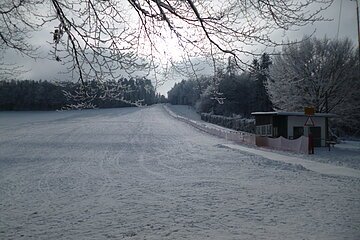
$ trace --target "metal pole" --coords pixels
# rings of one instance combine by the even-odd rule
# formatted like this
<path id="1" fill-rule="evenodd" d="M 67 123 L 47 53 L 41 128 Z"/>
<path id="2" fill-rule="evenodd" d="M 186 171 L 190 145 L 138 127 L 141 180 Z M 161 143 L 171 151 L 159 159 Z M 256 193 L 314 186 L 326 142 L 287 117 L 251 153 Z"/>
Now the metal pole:
<path id="1" fill-rule="evenodd" d="M 338 41 L 339 31 L 340 33 L 341 18 L 342 8 L 343 0 L 341 0 L 340 4 L 339 17 L 338 26 L 336 38 Z"/>
<path id="2" fill-rule="evenodd" d="M 358 59 L 360 62 L 360 29 L 359 12 L 359 0 L 355 0 L 356 4 L 356 8 L 357 22 L 358 39 Z M 359 70 L 358 68 L 358 73 L 357 77 L 360 78 L 360 63 L 358 66 Z M 354 0 L 349 0 L 352 1 Z"/>
<path id="3" fill-rule="evenodd" d="M 356 1 L 356 5 L 357 6 L 356 8 L 357 18 L 357 22 L 358 38 L 358 47 L 359 61 L 360 59 L 360 28 L 359 24 L 360 26 L 359 19 L 359 5 L 358 0 L 354 0 Z"/>

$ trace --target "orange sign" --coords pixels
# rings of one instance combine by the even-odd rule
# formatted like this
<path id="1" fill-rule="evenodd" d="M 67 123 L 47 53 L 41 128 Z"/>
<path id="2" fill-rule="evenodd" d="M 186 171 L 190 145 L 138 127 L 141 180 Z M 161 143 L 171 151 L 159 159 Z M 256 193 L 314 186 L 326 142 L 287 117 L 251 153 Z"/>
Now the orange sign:
<path id="1" fill-rule="evenodd" d="M 305 115 L 308 116 L 313 116 L 315 113 L 315 108 L 313 107 L 305 107 L 304 110 Z"/>

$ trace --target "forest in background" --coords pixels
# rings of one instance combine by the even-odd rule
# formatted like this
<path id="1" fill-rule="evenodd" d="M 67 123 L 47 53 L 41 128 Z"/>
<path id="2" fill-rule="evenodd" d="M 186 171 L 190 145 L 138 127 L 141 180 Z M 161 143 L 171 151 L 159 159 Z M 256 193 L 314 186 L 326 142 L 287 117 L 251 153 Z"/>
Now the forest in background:
<path id="1" fill-rule="evenodd" d="M 173 88 L 168 93 L 168 100 L 171 104 L 178 105 L 190 105 L 195 107 L 200 113 L 210 113 L 216 115 L 222 115 L 227 117 L 238 116 L 245 118 L 251 117 L 251 112 L 258 111 L 271 111 L 273 108 L 265 88 L 265 83 L 268 77 L 268 73 L 269 67 L 272 63 L 268 54 L 264 53 L 260 59 L 254 59 L 248 71 L 238 73 L 235 64 L 231 58 L 229 58 L 227 66 L 223 68 L 219 68 L 216 73 L 217 82 L 214 82 L 214 76 L 203 76 L 196 79 L 188 79 L 175 84 Z"/>
<path id="2" fill-rule="evenodd" d="M 184 80 L 176 84 L 168 93 L 168 99 L 171 104 L 182 104 L 194 106 L 198 112 L 237 118 L 251 118 L 251 112 L 264 111 L 295 111 L 302 112 L 305 106 L 313 106 L 317 112 L 326 113 L 336 113 L 338 117 L 331 119 L 331 126 L 338 135 L 360 136 L 360 71 L 358 49 L 354 48 L 352 42 L 347 39 L 340 40 L 320 39 L 305 37 L 301 43 L 285 45 L 280 53 L 271 57 L 265 53 L 259 58 L 255 58 L 247 70 L 238 72 L 233 59 L 230 57 L 226 66 L 222 68 L 218 68 L 215 76 L 201 77 L 194 79 Z"/>
<path id="3" fill-rule="evenodd" d="M 358 49 L 353 48 L 353 43 L 347 39 L 339 40 L 305 38 L 300 43 L 285 45 L 277 55 L 262 54 L 259 58 L 255 58 L 246 70 L 239 71 L 235 59 L 230 57 L 224 67 L 217 67 L 215 76 L 204 76 L 194 79 L 184 80 L 176 84 L 168 93 L 168 101 L 172 104 L 190 105 L 195 107 L 198 112 L 237 118 L 251 118 L 251 113 L 258 111 L 303 111 L 304 106 L 314 106 L 317 112 L 328 113 L 334 113 L 339 116 L 331 120 L 331 127 L 339 129 L 341 134 L 360 136 L 360 78 Z M 94 80 L 86 83 L 37 81 L 28 80 L 22 81 L 0 81 L 0 110 L 52 110 L 82 108 L 104 108 L 146 105 L 167 101 L 164 96 L 156 93 L 151 81 L 145 78 L 135 78 L 127 79 L 123 78 L 118 80 L 107 81 L 100 83 Z"/>
<path id="4" fill-rule="evenodd" d="M 164 101 L 165 97 L 155 93 L 155 90 L 150 80 L 142 78 L 136 79 L 121 79 L 121 81 L 108 81 L 100 84 L 96 81 L 86 82 L 85 86 L 80 83 L 68 82 L 62 82 L 36 81 L 30 80 L 18 81 L 14 80 L 10 81 L 0 81 L 0 110 L 50 110 L 73 109 L 74 106 L 78 107 L 80 106 L 106 108 L 124 107 L 140 105 L 150 105 L 160 101 Z M 85 87 L 88 96 L 78 98 L 78 93 Z"/>

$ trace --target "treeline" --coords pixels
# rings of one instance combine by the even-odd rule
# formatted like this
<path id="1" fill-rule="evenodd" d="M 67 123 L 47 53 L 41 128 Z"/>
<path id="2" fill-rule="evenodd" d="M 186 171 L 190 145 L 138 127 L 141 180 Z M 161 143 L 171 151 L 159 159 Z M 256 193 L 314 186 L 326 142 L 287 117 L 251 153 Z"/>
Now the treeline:
<path id="1" fill-rule="evenodd" d="M 85 84 L 70 82 L 63 82 L 57 83 L 46 81 L 36 81 L 30 80 L 18 81 L 14 80 L 10 81 L 0 81 L 0 110 L 50 110 L 67 109 L 82 105 L 104 108 L 123 107 L 138 105 L 150 105 L 158 102 L 165 101 L 165 97 L 155 93 L 154 88 L 150 80 L 142 78 L 136 79 L 122 79 L 118 81 L 108 81 L 100 84 L 95 81 L 86 82 Z"/>
<path id="2" fill-rule="evenodd" d="M 14 80 L 10 81 L 0 81 L 0 110 L 44 110 L 59 109 L 65 106 L 68 102 L 62 90 L 66 88 L 47 81 L 31 81 L 33 80 L 17 81 Z"/>
<path id="3" fill-rule="evenodd" d="M 262 111 L 289 111 L 302 112 L 304 107 L 311 106 L 315 108 L 316 112 L 325 113 L 335 113 L 338 117 L 330 119 L 330 128 L 335 127 L 340 136 L 360 136 L 360 68 L 358 51 L 349 39 L 336 40 L 311 38 L 306 37 L 299 43 L 285 45 L 281 51 L 271 59 L 269 55 L 265 53 L 258 59 L 254 59 L 248 70 L 237 73 L 234 61 L 230 57 L 226 68 L 218 70 L 214 76 L 191 79 L 176 84 L 168 93 L 169 102 L 173 104 L 183 104 L 195 106 L 198 112 L 226 116 L 247 118 L 251 117 L 251 112 Z"/>
<path id="4" fill-rule="evenodd" d="M 255 59 L 252 64 L 249 70 L 238 75 L 235 64 L 230 57 L 227 68 L 219 69 L 215 77 L 211 76 L 207 77 L 203 77 L 196 79 L 184 80 L 180 83 L 176 83 L 172 89 L 168 93 L 168 99 L 171 104 L 190 105 L 195 107 L 199 112 L 206 113 L 210 113 L 215 115 L 232 116 L 236 115 L 245 118 L 249 118 L 254 111 L 272 111 L 272 105 L 266 92 L 265 85 L 268 75 L 268 70 L 271 63 L 269 55 L 265 53 L 259 59 Z"/>

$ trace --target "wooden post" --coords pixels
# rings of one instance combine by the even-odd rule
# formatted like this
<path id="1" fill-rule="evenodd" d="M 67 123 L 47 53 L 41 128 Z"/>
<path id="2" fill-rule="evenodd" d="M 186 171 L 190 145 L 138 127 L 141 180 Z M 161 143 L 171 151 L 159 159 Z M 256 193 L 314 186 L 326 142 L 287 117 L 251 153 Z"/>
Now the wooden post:
<path id="1" fill-rule="evenodd" d="M 325 146 L 328 145 L 329 147 L 329 152 L 330 150 L 330 144 L 328 143 L 329 139 L 329 130 L 328 121 L 328 117 L 325 117 Z M 328 94 L 326 90 L 325 95 L 325 112 L 328 113 Z"/>

